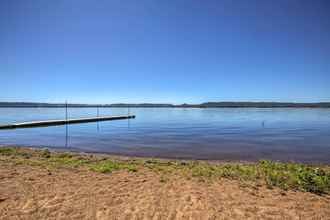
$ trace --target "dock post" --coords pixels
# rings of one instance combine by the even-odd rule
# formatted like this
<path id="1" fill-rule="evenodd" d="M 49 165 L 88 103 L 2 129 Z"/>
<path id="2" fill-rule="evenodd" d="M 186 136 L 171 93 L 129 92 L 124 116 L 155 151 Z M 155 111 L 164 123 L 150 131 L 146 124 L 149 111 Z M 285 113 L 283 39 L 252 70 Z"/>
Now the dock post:
<path id="1" fill-rule="evenodd" d="M 97 106 L 97 118 L 99 118 L 99 106 Z M 97 130 L 99 133 L 99 122 L 97 120 Z"/>
<path id="2" fill-rule="evenodd" d="M 128 117 L 130 114 L 130 108 L 128 104 Z M 130 119 L 128 119 L 128 130 L 130 127 Z"/>
<path id="3" fill-rule="evenodd" d="M 66 122 L 68 119 L 68 109 L 67 111 L 68 105 L 66 100 L 65 104 L 66 118 Z"/>
<path id="4" fill-rule="evenodd" d="M 68 146 L 68 124 L 66 123 L 66 138 L 65 141 L 66 141 L 65 144 L 66 149 Z M 66 117 L 65 115 L 66 119 L 66 121 L 67 123 L 68 119 L 68 111 L 67 107 L 68 109 L 67 99 L 65 103 L 65 107 Z"/>

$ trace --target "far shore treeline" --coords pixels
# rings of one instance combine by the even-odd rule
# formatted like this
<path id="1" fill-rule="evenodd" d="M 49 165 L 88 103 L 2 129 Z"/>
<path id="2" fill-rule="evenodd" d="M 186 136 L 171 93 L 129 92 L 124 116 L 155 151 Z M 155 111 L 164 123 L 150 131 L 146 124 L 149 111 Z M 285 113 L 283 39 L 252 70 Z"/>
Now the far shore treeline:
<path id="1" fill-rule="evenodd" d="M 145 108 L 330 108 L 330 102 L 308 103 L 281 102 L 208 102 L 200 104 L 181 104 L 177 105 L 171 104 L 158 104 L 152 103 L 130 104 L 121 103 L 113 104 L 76 104 L 68 103 L 67 106 L 72 108 L 73 107 L 81 108 L 84 107 L 118 107 L 118 108 L 122 107 L 127 108 L 127 107 L 138 108 L 138 107 Z M 0 102 L 0 107 L 13 107 L 17 108 L 19 107 L 23 108 L 36 107 L 62 108 L 67 105 L 64 103 L 47 103 L 25 102 Z"/>

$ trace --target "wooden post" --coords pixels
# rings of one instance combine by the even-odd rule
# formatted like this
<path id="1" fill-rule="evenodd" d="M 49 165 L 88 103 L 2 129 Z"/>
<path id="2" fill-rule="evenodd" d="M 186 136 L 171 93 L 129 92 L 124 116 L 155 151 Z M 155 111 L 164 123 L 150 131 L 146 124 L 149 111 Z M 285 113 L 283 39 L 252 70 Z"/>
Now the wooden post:
<path id="1" fill-rule="evenodd" d="M 68 119 L 68 108 L 67 110 L 68 106 L 67 101 L 66 100 L 65 104 L 66 118 L 65 116 L 67 122 Z"/>
<path id="2" fill-rule="evenodd" d="M 65 147 L 68 147 L 68 125 L 66 122 L 66 140 Z M 67 110 L 68 106 L 67 101 L 66 99 L 65 105 L 66 117 L 65 115 L 66 119 L 65 121 L 68 122 L 68 108 Z"/>

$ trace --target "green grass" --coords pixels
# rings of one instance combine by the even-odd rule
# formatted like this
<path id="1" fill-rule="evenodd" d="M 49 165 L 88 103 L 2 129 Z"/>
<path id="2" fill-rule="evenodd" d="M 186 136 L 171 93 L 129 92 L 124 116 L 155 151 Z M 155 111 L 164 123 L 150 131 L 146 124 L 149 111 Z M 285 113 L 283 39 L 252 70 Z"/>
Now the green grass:
<path id="1" fill-rule="evenodd" d="M 137 167 L 133 164 L 118 162 L 110 160 L 105 160 L 107 161 L 104 161 L 92 164 L 90 167 L 91 170 L 102 173 L 110 173 L 116 170 L 125 169 L 131 172 L 137 172 Z"/>
<path id="2" fill-rule="evenodd" d="M 71 167 L 78 167 L 84 164 L 90 163 L 89 162 L 89 161 L 84 159 L 74 158 L 66 158 L 56 157 L 52 157 L 48 159 L 48 162 L 55 165 L 59 166 L 61 165 Z"/>
<path id="3" fill-rule="evenodd" d="M 89 163 L 89 160 L 83 158 L 75 157 L 71 154 L 67 153 L 51 153 L 48 149 L 38 150 L 29 150 L 18 148 L 4 148 L 0 147 L 0 155 L 5 156 L 10 156 L 13 158 L 10 160 L 14 161 L 18 164 L 22 164 L 35 165 L 51 167 L 78 167 L 86 163 Z"/>
<path id="4" fill-rule="evenodd" d="M 236 164 L 232 163 L 226 164 L 213 164 L 195 161 L 182 163 L 174 162 L 165 162 L 154 160 L 152 160 L 145 163 L 145 167 L 157 172 L 163 173 L 178 172 L 184 172 L 189 174 L 193 177 L 208 179 L 225 178 L 233 179 L 243 181 L 251 181 L 261 183 L 265 183 L 269 188 L 278 187 L 284 190 L 295 190 L 316 193 L 316 194 L 329 193 L 330 191 L 330 175 L 329 166 L 322 168 L 314 166 L 295 163 L 283 163 L 264 160 L 257 163 L 249 164 Z"/>
<path id="5" fill-rule="evenodd" d="M 324 166 L 320 167 L 295 163 L 283 163 L 264 160 L 257 163 L 246 164 L 242 163 L 237 164 L 233 163 L 223 164 L 219 164 L 194 161 L 174 161 L 150 159 L 144 159 L 124 161 L 107 158 L 93 157 L 70 153 L 58 153 L 47 150 L 32 150 L 17 148 L 8 148 L 0 147 L 0 159 L 14 162 L 17 164 L 21 164 L 61 168 L 83 168 L 102 173 L 111 173 L 117 170 L 126 170 L 130 172 L 136 172 L 141 168 L 147 169 L 160 174 L 160 182 L 167 182 L 171 176 L 170 174 L 175 174 L 184 175 L 188 178 L 195 178 L 211 180 L 216 180 L 220 178 L 228 178 L 246 182 L 246 181 L 264 184 L 270 188 L 277 187 L 286 190 L 295 190 L 315 193 L 317 194 L 330 193 L 330 166 Z"/>
<path id="6" fill-rule="evenodd" d="M 292 189 L 310 192 L 316 193 L 320 194 L 321 193 L 330 191 L 330 173 L 323 169 L 317 167 L 313 167 L 301 164 L 289 163 L 281 163 L 262 160 L 259 164 L 260 169 L 265 178 L 266 182 L 268 186 L 277 186 L 283 189 Z"/>
<path id="7" fill-rule="evenodd" d="M 17 152 L 16 148 L 2 147 L 0 147 L 0 155 L 4 155 L 6 156 L 15 154 Z"/>
<path id="8" fill-rule="evenodd" d="M 205 177 L 209 178 L 214 177 L 221 177 L 242 180 L 265 182 L 269 188 L 276 187 L 286 190 L 290 189 L 295 190 L 317 193 L 317 194 L 328 193 L 330 192 L 330 173 L 328 170 L 308 165 L 293 163 L 283 163 L 263 160 L 256 164 L 234 164 L 220 165 L 198 164 L 192 165 L 191 169 L 192 171 L 192 176 L 199 177 Z"/>

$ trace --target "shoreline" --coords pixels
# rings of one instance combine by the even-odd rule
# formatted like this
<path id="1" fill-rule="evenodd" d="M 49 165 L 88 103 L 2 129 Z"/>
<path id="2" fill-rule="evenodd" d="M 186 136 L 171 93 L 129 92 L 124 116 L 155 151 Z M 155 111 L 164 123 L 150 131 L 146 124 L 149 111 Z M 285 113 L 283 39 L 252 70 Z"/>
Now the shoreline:
<path id="1" fill-rule="evenodd" d="M 55 153 L 58 152 L 68 152 L 74 154 L 98 155 L 104 156 L 115 157 L 131 158 L 140 159 L 154 159 L 158 160 L 177 161 L 196 161 L 209 163 L 220 164 L 255 164 L 263 160 L 272 161 L 274 162 L 285 163 L 301 164 L 309 166 L 318 166 L 322 167 L 326 166 L 330 166 L 330 163 L 322 162 L 308 162 L 289 160 L 278 160 L 263 158 L 252 160 L 248 160 L 226 159 L 213 159 L 186 157 L 161 156 L 151 156 L 135 154 L 125 153 L 117 153 L 111 152 L 93 151 L 83 150 L 78 148 L 70 147 L 43 146 L 39 146 L 35 145 L 36 146 L 26 145 L 0 145 L 0 147 L 7 148 L 19 148 L 37 150 L 47 149 Z"/>

